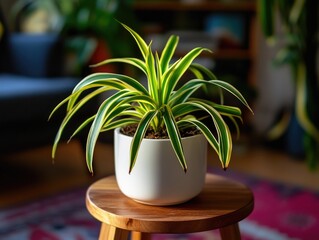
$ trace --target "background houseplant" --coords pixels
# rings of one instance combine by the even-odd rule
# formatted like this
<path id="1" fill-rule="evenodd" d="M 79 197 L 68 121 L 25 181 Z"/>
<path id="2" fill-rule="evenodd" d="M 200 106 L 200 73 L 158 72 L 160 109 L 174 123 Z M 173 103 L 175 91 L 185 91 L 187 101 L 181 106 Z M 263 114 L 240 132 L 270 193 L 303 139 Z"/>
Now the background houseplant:
<path id="1" fill-rule="evenodd" d="M 295 91 L 295 107 L 291 114 L 295 115 L 300 125 L 304 129 L 303 143 L 307 160 L 310 166 L 314 167 L 318 164 L 319 154 L 319 114 L 316 104 L 319 98 L 319 86 L 317 72 L 318 59 L 317 61 L 318 41 L 317 35 L 318 27 L 318 11 L 319 5 L 318 1 L 296 0 L 292 1 L 278 0 L 259 0 L 259 13 L 262 29 L 270 45 L 279 43 L 284 45 L 278 53 L 275 63 L 280 64 L 288 64 L 291 69 Z M 275 26 L 276 14 L 278 11 L 284 35 L 284 39 L 277 38 Z M 282 128 L 279 132 L 283 132 Z"/>
<path id="2" fill-rule="evenodd" d="M 116 90 L 114 94 L 102 102 L 96 114 L 85 121 L 75 130 L 73 136 L 89 124 L 91 125 L 87 140 L 86 158 L 88 169 L 93 172 L 93 158 L 94 148 L 100 132 L 128 126 L 136 126 L 131 144 L 130 161 L 128 172 L 130 173 L 134 167 L 142 140 L 148 133 L 169 139 L 179 162 L 183 170 L 187 172 L 187 163 L 184 153 L 181 133 L 193 129 L 197 129 L 202 133 L 219 156 L 222 167 L 226 169 L 230 162 L 232 147 L 232 136 L 224 118 L 229 118 L 238 129 L 236 118 L 241 119 L 241 111 L 238 107 L 228 106 L 223 103 L 222 90 L 220 103 L 191 96 L 199 89 L 211 86 L 229 92 L 241 101 L 244 105 L 250 109 L 246 101 L 239 91 L 229 84 L 216 78 L 210 70 L 192 62 L 204 51 L 210 51 L 199 47 L 192 50 L 182 58 L 172 64 L 171 61 L 178 43 L 178 37 L 173 35 L 169 39 L 161 55 L 152 52 L 151 43 L 147 45 L 138 34 L 127 26 L 123 24 L 136 41 L 142 55 L 142 59 L 134 58 L 120 58 L 108 59 L 94 66 L 117 62 L 126 63 L 135 67 L 144 73 L 147 78 L 147 87 L 143 86 L 140 82 L 128 76 L 114 73 L 98 73 L 92 74 L 83 79 L 74 89 L 72 94 L 62 102 L 53 110 L 52 114 L 63 105 L 67 103 L 67 111 L 56 137 L 52 152 L 54 157 L 57 145 L 65 128 L 69 121 L 88 101 L 106 91 Z M 177 84 L 188 69 L 196 76 L 177 89 Z M 88 90 L 92 90 L 87 94 L 82 94 Z"/>
<path id="3" fill-rule="evenodd" d="M 75 61 L 75 72 L 82 74 L 86 74 L 85 68 L 90 64 L 90 61 L 100 61 L 110 56 L 124 56 L 132 53 L 132 50 L 127 43 L 126 39 L 122 37 L 123 29 L 113 19 L 121 19 L 136 24 L 132 8 L 133 0 L 89 0 L 72 0 L 68 1 L 60 0 L 52 0 L 61 15 L 60 28 L 61 33 L 67 40 L 66 42 L 68 50 L 76 55 L 71 61 Z M 98 56 L 101 53 L 105 55 Z M 117 40 L 113 41 L 115 37 Z M 92 57 L 97 59 L 92 59 Z"/>

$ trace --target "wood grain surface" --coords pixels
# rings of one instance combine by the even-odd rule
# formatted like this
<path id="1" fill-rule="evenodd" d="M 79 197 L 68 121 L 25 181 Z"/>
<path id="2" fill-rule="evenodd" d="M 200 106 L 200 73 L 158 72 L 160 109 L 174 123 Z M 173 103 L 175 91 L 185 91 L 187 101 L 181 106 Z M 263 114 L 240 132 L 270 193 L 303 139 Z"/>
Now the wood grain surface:
<path id="1" fill-rule="evenodd" d="M 252 212 L 254 203 L 252 193 L 246 186 L 217 175 L 207 174 L 205 187 L 201 193 L 193 199 L 183 204 L 162 207 L 146 205 L 137 202 L 123 195 L 118 187 L 114 176 L 101 179 L 90 186 L 87 192 L 86 203 L 88 211 L 97 219 L 102 222 L 118 228 L 134 231 L 150 233 L 186 233 L 204 231 L 222 228 L 235 224 L 246 217 Z"/>

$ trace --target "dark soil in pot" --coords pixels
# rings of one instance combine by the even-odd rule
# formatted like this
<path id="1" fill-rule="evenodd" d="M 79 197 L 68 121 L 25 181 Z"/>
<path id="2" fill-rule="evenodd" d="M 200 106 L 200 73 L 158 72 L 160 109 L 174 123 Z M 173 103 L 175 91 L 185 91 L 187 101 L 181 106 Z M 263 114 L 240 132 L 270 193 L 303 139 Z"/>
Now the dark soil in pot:
<path id="1" fill-rule="evenodd" d="M 155 132 L 153 129 L 149 128 L 146 133 L 145 136 L 145 138 L 152 139 L 167 139 L 168 137 L 168 135 L 166 129 L 161 129 L 161 131 Z M 135 125 L 131 125 L 124 127 L 123 126 L 120 130 L 121 133 L 125 135 L 131 136 L 133 137 L 135 133 L 137 128 L 137 124 L 133 124 Z M 180 129 L 181 138 L 182 137 L 188 137 L 196 135 L 201 133 L 198 129 L 194 128 L 188 128 L 186 129 Z"/>

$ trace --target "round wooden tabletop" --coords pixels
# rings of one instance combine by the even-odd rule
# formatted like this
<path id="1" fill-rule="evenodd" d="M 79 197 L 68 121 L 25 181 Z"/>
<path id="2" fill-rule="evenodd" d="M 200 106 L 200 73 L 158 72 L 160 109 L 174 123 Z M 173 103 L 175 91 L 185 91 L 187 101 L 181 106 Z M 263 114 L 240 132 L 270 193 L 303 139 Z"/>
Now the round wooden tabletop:
<path id="1" fill-rule="evenodd" d="M 230 225 L 235 224 L 246 217 L 252 212 L 254 203 L 252 192 L 244 185 L 217 175 L 207 174 L 205 187 L 199 195 L 186 203 L 170 206 L 154 206 L 146 205 L 136 202 L 122 194 L 118 187 L 114 176 L 104 178 L 92 184 L 87 191 L 86 202 L 88 211 L 97 219 L 102 222 L 118 228 L 134 231 L 150 233 L 186 233 L 204 231 L 221 228 Z"/>

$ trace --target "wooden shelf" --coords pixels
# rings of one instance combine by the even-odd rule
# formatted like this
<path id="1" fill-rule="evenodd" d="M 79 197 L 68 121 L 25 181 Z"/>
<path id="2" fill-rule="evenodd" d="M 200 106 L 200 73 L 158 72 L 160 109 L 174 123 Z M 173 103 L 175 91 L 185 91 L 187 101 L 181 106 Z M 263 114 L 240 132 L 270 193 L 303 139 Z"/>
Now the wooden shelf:
<path id="1" fill-rule="evenodd" d="M 214 51 L 212 56 L 219 59 L 231 59 L 240 60 L 240 59 L 244 60 L 248 60 L 252 58 L 252 55 L 250 51 L 249 50 L 241 49 L 220 49 L 215 52 Z"/>
<path id="2" fill-rule="evenodd" d="M 238 48 L 233 47 L 231 42 L 227 42 L 230 39 L 216 38 L 216 47 L 207 47 L 213 50 L 213 53 L 202 52 L 201 57 L 206 58 L 210 58 L 215 61 L 214 71 L 222 76 L 225 72 L 233 74 L 238 79 L 244 79 L 247 86 L 255 86 L 256 78 L 255 69 L 256 47 L 256 0 L 199 0 L 195 1 L 187 0 L 136 0 L 134 4 L 134 8 L 136 12 L 136 16 L 141 20 L 144 35 L 155 37 L 157 33 L 159 36 L 167 34 L 171 31 L 196 31 L 205 33 L 207 25 L 208 17 L 216 15 L 218 18 L 224 14 L 229 17 L 233 15 L 241 17 L 244 25 L 242 42 Z M 181 48 L 176 51 L 176 57 L 181 57 L 188 53 Z M 185 49 L 191 48 L 188 45 Z M 187 42 L 191 40 L 186 38 Z M 199 42 L 203 43 L 200 38 Z M 234 60 L 234 65 L 231 64 Z"/>
<path id="3" fill-rule="evenodd" d="M 193 3 L 189 3 L 181 1 L 153 1 L 139 0 L 134 3 L 134 8 L 137 10 L 149 10 L 164 11 L 162 10 L 171 11 L 185 11 L 189 10 L 192 11 L 196 10 L 199 11 L 234 11 L 239 12 L 237 11 L 256 12 L 256 2 L 251 0 L 231 1 L 222 1 L 214 0 L 198 1 Z"/>

